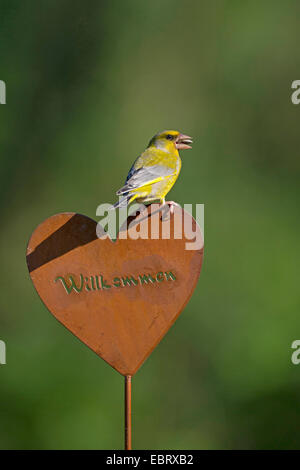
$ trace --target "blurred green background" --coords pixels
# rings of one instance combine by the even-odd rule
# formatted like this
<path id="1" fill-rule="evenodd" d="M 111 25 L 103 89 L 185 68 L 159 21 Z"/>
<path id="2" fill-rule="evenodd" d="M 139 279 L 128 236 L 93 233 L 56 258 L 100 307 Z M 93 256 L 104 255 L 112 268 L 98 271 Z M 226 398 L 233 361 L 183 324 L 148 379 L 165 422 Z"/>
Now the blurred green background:
<path id="1" fill-rule="evenodd" d="M 205 255 L 202 273 L 195 292 L 185 311 L 133 380 L 133 441 L 135 449 L 284 449 L 300 447 L 300 367 L 291 363 L 291 342 L 300 337 L 299 298 L 299 106 L 291 104 L 291 82 L 300 78 L 299 31 L 300 4 L 296 1 L 262 1 L 132 0 L 90 1 L 51 0 L 0 0 L 0 78 L 7 84 L 7 105 L 0 105 L 1 211 L 1 311 L 0 338 L 7 343 L 7 364 L 0 367 L 0 448 L 15 449 L 123 448 L 123 378 L 67 331 L 47 311 L 36 294 L 28 274 L 24 256 L 29 235 L 42 220 L 60 211 L 76 211 L 94 217 L 98 203 L 115 201 L 115 191 L 121 186 L 132 162 L 157 131 L 172 127 L 195 137 L 192 151 L 182 153 L 183 170 L 169 197 L 181 203 L 205 203 Z"/>

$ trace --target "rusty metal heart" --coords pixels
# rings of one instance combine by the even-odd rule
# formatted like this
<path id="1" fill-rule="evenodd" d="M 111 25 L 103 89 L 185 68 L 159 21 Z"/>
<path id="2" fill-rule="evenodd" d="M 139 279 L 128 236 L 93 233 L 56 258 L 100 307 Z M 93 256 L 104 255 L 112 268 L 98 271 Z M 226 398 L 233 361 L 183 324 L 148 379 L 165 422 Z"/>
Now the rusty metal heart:
<path id="1" fill-rule="evenodd" d="M 139 368 L 170 328 L 186 305 L 194 290 L 200 273 L 203 255 L 203 241 L 197 250 L 186 250 L 186 243 L 191 242 L 192 234 L 183 234 L 182 238 L 177 239 L 174 215 L 167 221 L 159 219 L 160 230 L 158 239 L 133 239 L 136 227 L 126 226 L 127 239 L 117 239 L 114 243 L 103 230 L 101 238 L 97 238 L 96 229 L 97 223 L 86 216 L 74 213 L 62 213 L 50 217 L 37 227 L 30 239 L 27 249 L 27 263 L 32 281 L 41 299 L 52 314 L 68 329 L 122 375 L 134 375 Z M 182 224 L 183 217 L 190 222 L 190 230 L 201 238 L 200 229 L 193 218 L 180 208 L 175 208 L 175 215 L 181 211 L 182 216 L 178 223 Z M 141 232 L 148 230 L 151 223 L 151 217 L 144 217 L 138 225 Z M 170 227 L 170 239 L 164 239 L 163 235 L 167 223 Z"/>

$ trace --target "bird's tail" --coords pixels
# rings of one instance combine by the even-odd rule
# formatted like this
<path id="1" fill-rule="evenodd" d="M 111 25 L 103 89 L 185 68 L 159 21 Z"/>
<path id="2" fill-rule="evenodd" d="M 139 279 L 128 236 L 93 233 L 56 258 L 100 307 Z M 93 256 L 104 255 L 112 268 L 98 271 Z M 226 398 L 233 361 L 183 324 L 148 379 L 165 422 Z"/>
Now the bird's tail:
<path id="1" fill-rule="evenodd" d="M 119 198 L 119 201 L 113 205 L 113 207 L 114 209 L 127 207 L 130 203 L 134 201 L 138 196 L 138 194 L 126 193 L 128 194 L 126 194 Z"/>
<path id="2" fill-rule="evenodd" d="M 118 200 L 113 206 L 114 209 L 127 207 L 129 203 L 132 196 L 130 195 L 126 195 L 124 196 L 119 198 L 119 202 Z"/>

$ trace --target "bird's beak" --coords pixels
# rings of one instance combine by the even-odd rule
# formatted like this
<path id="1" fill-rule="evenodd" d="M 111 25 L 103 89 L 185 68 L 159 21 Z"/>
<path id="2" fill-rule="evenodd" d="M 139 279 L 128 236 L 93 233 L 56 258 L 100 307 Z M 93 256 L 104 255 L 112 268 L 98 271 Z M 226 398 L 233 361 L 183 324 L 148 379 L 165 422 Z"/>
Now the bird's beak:
<path id="1" fill-rule="evenodd" d="M 176 140 L 175 145 L 178 150 L 185 149 L 189 149 L 193 148 L 189 145 L 193 143 L 192 138 L 188 136 L 183 134 L 179 134 Z"/>

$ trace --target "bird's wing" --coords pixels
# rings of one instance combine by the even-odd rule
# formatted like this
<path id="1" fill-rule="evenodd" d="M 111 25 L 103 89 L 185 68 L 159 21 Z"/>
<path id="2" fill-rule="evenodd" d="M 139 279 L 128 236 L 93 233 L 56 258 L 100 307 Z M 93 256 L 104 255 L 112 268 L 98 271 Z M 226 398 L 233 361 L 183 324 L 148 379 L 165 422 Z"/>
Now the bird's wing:
<path id="1" fill-rule="evenodd" d="M 131 175 L 127 180 L 126 183 L 116 194 L 119 195 L 126 193 L 130 191 L 141 187 L 145 185 L 152 184 L 166 178 L 168 178 L 174 174 L 174 169 L 168 167 L 163 165 L 154 165 L 150 167 L 144 167 L 133 171 Z"/>

